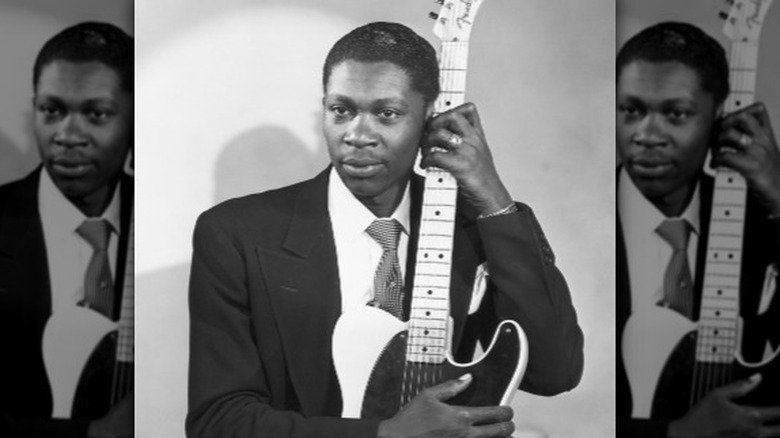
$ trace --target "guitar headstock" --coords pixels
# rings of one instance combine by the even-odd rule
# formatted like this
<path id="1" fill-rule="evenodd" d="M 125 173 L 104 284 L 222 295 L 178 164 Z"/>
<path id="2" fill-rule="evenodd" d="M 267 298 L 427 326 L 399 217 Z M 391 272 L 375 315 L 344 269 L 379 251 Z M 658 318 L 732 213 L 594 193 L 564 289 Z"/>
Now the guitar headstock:
<path id="1" fill-rule="evenodd" d="M 442 5 L 438 13 L 431 13 L 430 17 L 436 19 L 436 23 L 433 30 L 434 34 L 442 41 L 468 41 L 473 22 L 479 8 L 484 0 L 437 0 L 437 3 Z"/>
<path id="2" fill-rule="evenodd" d="M 732 42 L 757 42 L 759 38 L 762 25 L 767 12 L 773 0 L 726 0 L 731 6 L 728 13 L 722 12 L 720 15 L 725 21 L 723 32 Z"/>

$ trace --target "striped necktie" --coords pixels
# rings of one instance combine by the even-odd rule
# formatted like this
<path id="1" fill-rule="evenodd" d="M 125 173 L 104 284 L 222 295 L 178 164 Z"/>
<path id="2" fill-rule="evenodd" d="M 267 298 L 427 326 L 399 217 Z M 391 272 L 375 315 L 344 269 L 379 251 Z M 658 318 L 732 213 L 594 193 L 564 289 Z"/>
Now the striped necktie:
<path id="1" fill-rule="evenodd" d="M 673 251 L 666 269 L 664 279 L 664 298 L 658 304 L 672 309 L 692 320 L 693 314 L 693 284 L 692 277 L 688 262 L 687 251 L 689 237 L 691 228 L 688 222 L 683 219 L 667 219 L 656 228 L 656 232 L 671 245 Z"/>
<path id="2" fill-rule="evenodd" d="M 382 247 L 383 251 L 374 279 L 374 299 L 371 304 L 383 309 L 399 319 L 403 319 L 403 279 L 401 273 L 397 251 L 400 234 L 402 227 L 396 219 L 386 220 L 376 219 L 365 231 Z"/>
<path id="3" fill-rule="evenodd" d="M 114 289 L 107 251 L 111 228 L 110 224 L 105 220 L 91 220 L 87 219 L 77 228 L 77 233 L 85 239 L 93 248 L 93 253 L 86 272 L 84 284 L 85 297 L 82 304 L 102 314 L 108 318 L 113 320 L 114 296 Z"/>

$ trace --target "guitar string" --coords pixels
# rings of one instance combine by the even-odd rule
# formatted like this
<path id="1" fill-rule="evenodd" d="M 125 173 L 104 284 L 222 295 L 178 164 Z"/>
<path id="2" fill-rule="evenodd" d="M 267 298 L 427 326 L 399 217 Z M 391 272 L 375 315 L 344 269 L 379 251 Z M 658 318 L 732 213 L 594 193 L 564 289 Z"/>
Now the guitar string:
<path id="1" fill-rule="evenodd" d="M 696 389 L 692 391 L 690 404 L 693 405 L 706 395 L 711 389 L 722 386 L 727 383 L 732 381 L 734 377 L 733 359 L 729 359 L 735 357 L 736 336 L 738 335 L 734 327 L 729 327 L 723 335 L 731 343 L 725 346 L 726 350 L 721 352 L 721 358 L 717 353 L 716 348 L 723 346 L 717 342 L 716 335 L 710 336 L 706 335 L 706 328 L 700 330 L 700 336 L 704 337 L 702 351 L 696 351 L 706 361 L 708 352 L 712 349 L 712 359 L 704 363 L 704 373 L 700 372 L 699 359 L 694 364 L 694 376 L 693 383 Z M 753 101 L 753 86 L 755 81 L 751 84 L 747 77 L 748 72 L 753 72 L 754 68 L 745 69 L 741 65 L 744 60 L 745 54 L 741 44 L 732 44 L 730 62 L 732 86 L 740 94 L 745 93 L 741 100 Z M 736 110 L 736 94 L 732 94 L 729 98 L 729 109 Z M 739 297 L 738 293 L 736 299 L 738 304 Z M 736 290 L 739 291 L 739 283 Z M 726 360 L 722 364 L 720 360 Z M 748 104 L 753 102 L 743 102 Z M 709 339 L 710 344 L 706 344 Z"/>

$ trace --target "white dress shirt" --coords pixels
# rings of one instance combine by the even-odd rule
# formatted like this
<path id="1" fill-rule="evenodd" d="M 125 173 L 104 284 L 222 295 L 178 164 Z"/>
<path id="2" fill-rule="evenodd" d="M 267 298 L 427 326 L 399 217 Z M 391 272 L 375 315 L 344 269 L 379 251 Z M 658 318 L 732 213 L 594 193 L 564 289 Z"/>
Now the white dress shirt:
<path id="1" fill-rule="evenodd" d="M 646 310 L 648 306 L 655 306 L 664 298 L 663 283 L 666 269 L 673 252 L 671 245 L 660 236 L 655 230 L 667 217 L 643 196 L 623 167 L 620 173 L 618 191 L 618 208 L 625 245 L 631 292 L 631 312 L 635 313 Z M 680 218 L 687 221 L 692 227 L 687 250 L 688 260 L 694 278 L 700 229 L 700 191 L 698 183 L 692 198 Z"/>
<path id="2" fill-rule="evenodd" d="M 354 196 L 344 184 L 335 169 L 331 169 L 328 191 L 328 209 L 333 231 L 341 289 L 342 312 L 365 305 L 374 298 L 374 276 L 383 252 L 381 246 L 365 231 L 377 217 Z M 397 252 L 402 275 L 405 275 L 410 226 L 410 199 L 409 184 L 407 183 L 401 202 L 390 217 L 395 219 L 402 225 Z"/>
<path id="3" fill-rule="evenodd" d="M 93 247 L 77 233 L 77 229 L 87 217 L 62 194 L 44 168 L 41 173 L 39 188 L 39 210 L 41 218 L 46 249 L 51 290 L 52 314 L 67 306 L 76 306 L 84 297 L 84 278 L 93 253 Z M 112 226 L 109 238 L 108 254 L 112 276 L 115 278 L 120 227 L 119 211 L 120 207 L 119 193 L 121 189 L 118 184 L 108 206 L 99 219 L 105 219 Z"/>

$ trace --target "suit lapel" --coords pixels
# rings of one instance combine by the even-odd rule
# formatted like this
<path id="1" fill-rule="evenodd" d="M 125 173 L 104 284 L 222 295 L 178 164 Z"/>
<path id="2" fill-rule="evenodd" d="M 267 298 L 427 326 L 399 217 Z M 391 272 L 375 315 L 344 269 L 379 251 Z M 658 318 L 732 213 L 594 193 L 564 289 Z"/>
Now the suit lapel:
<path id="1" fill-rule="evenodd" d="M 0 289 L 8 289 L 0 293 L 11 293 L 14 300 L 27 303 L 24 308 L 35 308 L 36 326 L 42 327 L 51 312 L 51 302 L 48 266 L 42 225 L 38 208 L 38 188 L 40 168 L 18 183 L 17 189 L 8 200 L 8 205 L 13 205 L 13 208 L 4 210 L 4 215 L 0 220 L 0 227 L 3 231 L 0 235 L 0 272 L 4 278 L 0 283 Z"/>
<path id="2" fill-rule="evenodd" d="M 281 252 L 260 248 L 259 255 L 264 267 L 275 312 L 290 375 L 304 414 L 339 414 L 341 409 L 337 383 L 331 357 L 331 343 L 333 328 L 341 311 L 341 298 L 335 247 L 327 206 L 328 169 L 304 186 L 297 197 L 287 233 L 283 240 Z"/>

